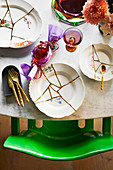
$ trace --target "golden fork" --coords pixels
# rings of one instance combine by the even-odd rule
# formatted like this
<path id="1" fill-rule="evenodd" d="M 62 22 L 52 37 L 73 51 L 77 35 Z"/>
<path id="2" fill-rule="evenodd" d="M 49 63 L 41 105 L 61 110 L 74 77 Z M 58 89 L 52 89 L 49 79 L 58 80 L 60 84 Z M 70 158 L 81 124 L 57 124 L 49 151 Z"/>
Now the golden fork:
<path id="1" fill-rule="evenodd" d="M 20 101 L 22 107 L 24 107 L 24 104 L 21 92 L 20 91 L 19 86 L 17 80 L 17 78 L 15 78 L 12 71 L 10 69 L 8 72 L 15 84 L 16 84 L 17 88 Z"/>
<path id="2" fill-rule="evenodd" d="M 12 88 L 16 101 L 19 106 L 20 104 L 16 91 L 12 80 L 9 74 L 8 75 L 8 79 L 9 87 Z"/>
<path id="3" fill-rule="evenodd" d="M 13 81 L 18 84 L 19 87 L 26 101 L 29 102 L 29 100 L 27 96 L 19 83 L 19 74 L 13 69 L 10 70 L 12 77 Z"/>

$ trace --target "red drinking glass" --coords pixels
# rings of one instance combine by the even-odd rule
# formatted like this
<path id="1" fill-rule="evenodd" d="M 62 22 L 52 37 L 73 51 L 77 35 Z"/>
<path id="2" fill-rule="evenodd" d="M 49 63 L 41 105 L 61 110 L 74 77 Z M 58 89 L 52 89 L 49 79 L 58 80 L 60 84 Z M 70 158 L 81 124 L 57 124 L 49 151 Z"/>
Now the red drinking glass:
<path id="1" fill-rule="evenodd" d="M 66 29 L 63 36 L 64 42 L 66 43 L 66 47 L 67 51 L 72 52 L 74 52 L 76 49 L 78 44 L 79 45 L 80 44 L 83 38 L 83 36 L 82 32 L 78 29 L 74 27 L 73 27 Z"/>

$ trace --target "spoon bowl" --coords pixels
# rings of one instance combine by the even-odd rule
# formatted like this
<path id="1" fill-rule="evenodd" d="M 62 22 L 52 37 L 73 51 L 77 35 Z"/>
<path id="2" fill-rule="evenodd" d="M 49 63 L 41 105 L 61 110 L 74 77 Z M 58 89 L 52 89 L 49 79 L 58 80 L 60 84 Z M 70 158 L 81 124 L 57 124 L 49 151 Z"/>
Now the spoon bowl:
<path id="1" fill-rule="evenodd" d="M 102 75 L 101 86 L 101 90 L 103 90 L 103 76 L 106 71 L 106 66 L 105 65 L 101 65 L 100 68 L 100 72 Z"/>

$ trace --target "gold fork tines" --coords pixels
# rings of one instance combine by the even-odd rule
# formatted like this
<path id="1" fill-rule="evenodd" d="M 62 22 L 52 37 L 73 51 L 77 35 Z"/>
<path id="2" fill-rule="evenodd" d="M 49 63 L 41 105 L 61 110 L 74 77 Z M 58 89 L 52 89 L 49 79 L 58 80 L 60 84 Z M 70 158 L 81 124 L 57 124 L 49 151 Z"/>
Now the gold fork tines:
<path id="1" fill-rule="evenodd" d="M 29 102 L 29 100 L 23 89 L 20 84 L 19 81 L 20 78 L 18 73 L 13 69 L 10 70 L 10 71 L 13 78 L 13 81 L 17 83 L 26 101 Z"/>
<path id="2" fill-rule="evenodd" d="M 16 85 L 17 88 L 20 101 L 22 107 L 24 107 L 24 104 L 21 92 L 20 91 L 18 83 L 16 79 L 12 73 L 12 71 L 10 69 L 8 72 L 12 79 Z"/>
<path id="3" fill-rule="evenodd" d="M 20 104 L 16 91 L 12 80 L 9 74 L 8 75 L 8 80 L 9 86 L 13 91 L 17 104 L 20 105 Z"/>

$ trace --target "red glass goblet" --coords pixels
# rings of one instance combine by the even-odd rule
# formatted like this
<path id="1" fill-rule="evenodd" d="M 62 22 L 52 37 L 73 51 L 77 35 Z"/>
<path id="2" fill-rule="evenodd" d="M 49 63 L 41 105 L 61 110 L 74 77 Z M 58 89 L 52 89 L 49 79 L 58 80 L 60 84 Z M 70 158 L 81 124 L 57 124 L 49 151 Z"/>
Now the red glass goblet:
<path id="1" fill-rule="evenodd" d="M 63 36 L 64 42 L 66 43 L 66 47 L 67 51 L 72 52 L 74 52 L 76 49 L 78 44 L 80 44 L 82 40 L 83 36 L 82 32 L 78 29 L 74 27 L 72 27 L 67 29 L 66 29 Z"/>

